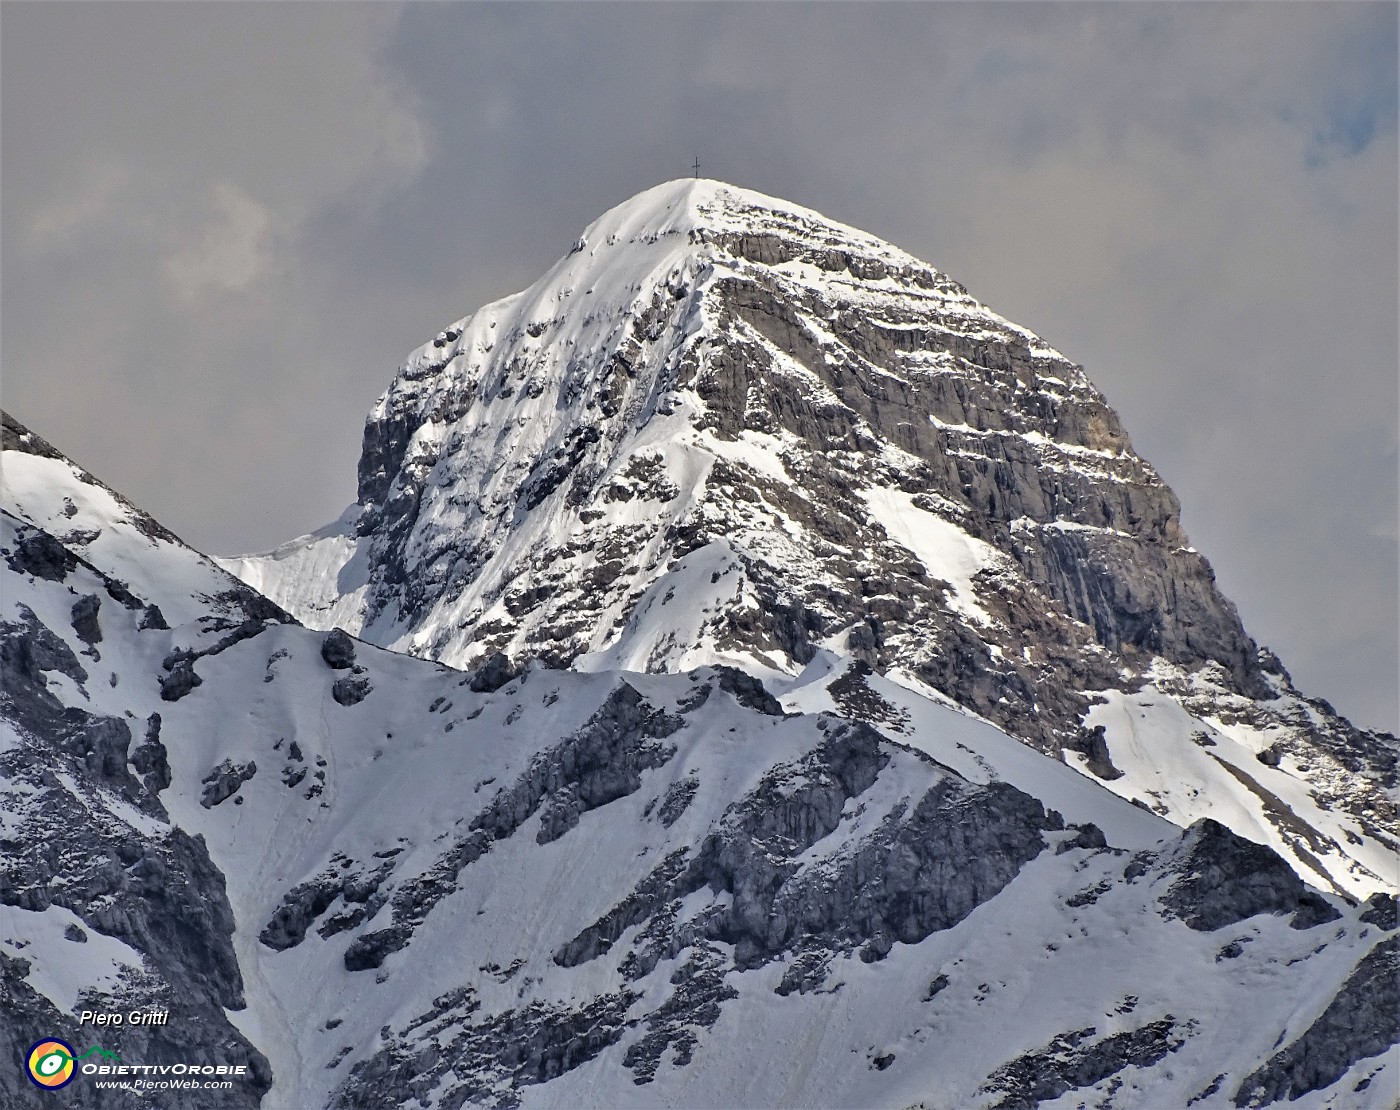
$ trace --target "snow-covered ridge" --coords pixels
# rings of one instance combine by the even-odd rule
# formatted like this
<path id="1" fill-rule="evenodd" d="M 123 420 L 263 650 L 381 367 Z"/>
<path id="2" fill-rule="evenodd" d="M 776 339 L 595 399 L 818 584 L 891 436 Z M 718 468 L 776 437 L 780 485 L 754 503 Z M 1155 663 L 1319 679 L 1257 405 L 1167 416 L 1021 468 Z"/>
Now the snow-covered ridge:
<path id="1" fill-rule="evenodd" d="M 99 482 L 5 415 L 4 435 L 25 449 L 6 449 L 0 459 L 0 485 L 6 513 L 55 537 L 71 554 L 113 569 L 118 579 L 128 585 L 136 596 L 158 608 L 164 620 L 182 623 L 213 609 L 232 613 L 250 595 L 243 581 L 210 558 L 194 551 L 118 493 Z M 60 500 L 53 496 L 56 488 L 64 491 Z"/>

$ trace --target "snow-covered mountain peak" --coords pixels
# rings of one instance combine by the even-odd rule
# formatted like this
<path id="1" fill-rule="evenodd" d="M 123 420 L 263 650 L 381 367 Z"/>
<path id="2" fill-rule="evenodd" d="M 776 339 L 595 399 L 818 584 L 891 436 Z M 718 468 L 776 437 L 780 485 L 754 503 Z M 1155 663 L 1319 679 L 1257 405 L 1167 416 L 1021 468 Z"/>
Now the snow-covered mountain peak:
<path id="1" fill-rule="evenodd" d="M 972 298 L 961 285 L 893 245 L 798 205 L 709 179 L 680 179 L 653 187 L 618 205 L 590 224 L 565 255 L 528 289 L 488 305 L 452 325 L 409 355 L 392 387 L 381 398 L 369 420 L 384 419 L 407 406 L 452 411 L 466 395 L 509 364 L 526 371 L 530 362 L 565 363 L 574 369 L 616 350 L 627 324 L 640 322 L 642 334 L 656 331 L 667 297 L 698 309 L 679 319 L 681 337 L 698 340 L 716 323 L 703 312 L 706 292 L 718 281 L 743 277 L 757 266 L 780 274 L 790 291 L 811 294 L 848 292 L 846 309 L 859 312 L 865 307 L 856 292 L 898 292 L 906 299 L 914 292 L 968 332 L 1010 335 L 1041 357 L 1063 364 L 1064 376 L 1083 390 L 1090 388 L 1081 373 L 1034 335 L 1009 323 Z M 528 376 L 527 392 L 564 408 L 597 383 L 567 372 L 553 376 Z M 387 472 L 371 471 L 369 494 L 372 500 Z"/>
<path id="2" fill-rule="evenodd" d="M 1394 739 L 1365 733 L 1295 691 L 1278 661 L 1255 645 L 1179 525 L 1179 506 L 1080 367 L 976 300 L 956 281 L 892 245 L 802 207 L 710 180 L 676 180 L 646 191 L 601 216 L 535 285 L 467 316 L 412 353 L 365 423 L 357 502 L 337 523 L 269 553 L 223 564 L 313 627 L 339 626 L 382 646 L 466 667 L 496 652 L 578 668 L 673 672 L 720 663 L 790 685 L 823 650 L 882 674 L 897 672 L 1182 824 L 1214 812 L 1221 795 L 1235 798 L 1231 828 L 1274 845 L 1310 879 L 1365 893 L 1393 874 L 1396 770 Z"/>

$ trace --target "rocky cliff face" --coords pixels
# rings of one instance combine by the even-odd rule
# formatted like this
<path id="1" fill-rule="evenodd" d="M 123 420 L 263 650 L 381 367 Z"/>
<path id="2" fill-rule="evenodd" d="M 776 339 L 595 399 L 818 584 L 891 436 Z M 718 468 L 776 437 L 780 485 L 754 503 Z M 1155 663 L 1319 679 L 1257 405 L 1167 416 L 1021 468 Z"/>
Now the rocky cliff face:
<path id="1" fill-rule="evenodd" d="M 316 627 L 341 625 L 378 644 L 466 667 L 495 652 L 562 665 L 667 671 L 727 662 L 784 683 L 827 650 L 946 697 L 1182 825 L 1213 813 L 1224 796 L 1230 826 L 1281 851 L 1308 878 L 1361 894 L 1386 885 L 1396 869 L 1395 738 L 1364 732 L 1296 691 L 1279 661 L 1256 646 L 1180 527 L 1178 505 L 1078 365 L 976 301 L 954 280 L 878 239 L 782 201 L 715 183 L 681 181 L 651 189 L 602 217 L 537 285 L 458 322 L 412 354 L 365 424 L 358 504 L 336 525 L 272 553 L 225 564 Z"/>
<path id="2" fill-rule="evenodd" d="M 366 424 L 357 533 L 372 539 L 365 627 L 420 632 L 418 651 L 449 659 L 506 648 L 568 661 L 617 641 L 616 621 L 670 561 L 725 541 L 749 557 L 757 628 L 732 620 L 712 637 L 734 651 L 767 655 L 782 671 L 806 664 L 814 643 L 832 638 L 882 670 L 899 664 L 961 689 L 976 709 L 996 713 L 992 689 L 1103 686 L 1117 673 L 1107 655 L 1158 656 L 1191 668 L 1217 661 L 1242 693 L 1265 694 L 1257 652 L 1200 556 L 1184 544 L 1175 498 L 1131 447 L 1115 415 L 1077 366 L 977 303 L 953 280 L 876 240 L 795 209 L 706 183 L 652 190 L 590 227 L 579 252 L 521 298 L 483 310 L 413 356 Z M 930 568 L 891 529 L 876 495 L 908 497 L 888 509 L 922 512 L 965 550 Z M 1032 708 L 1017 698 L 1027 731 L 1046 734 L 1077 721 L 1076 706 Z M 1059 642 L 1078 666 L 1067 674 L 1006 648 Z M 499 550 L 532 519 L 548 520 L 548 534 L 518 553 Z M 655 666 L 699 645 L 679 643 L 647 660 Z M 636 276 L 620 299 L 597 285 Z M 619 516 L 635 516 L 620 559 Z M 1029 626 L 1034 617 L 1059 619 L 1056 629 Z M 673 448 L 697 465 L 685 474 Z M 528 571 L 528 590 L 509 587 Z"/>

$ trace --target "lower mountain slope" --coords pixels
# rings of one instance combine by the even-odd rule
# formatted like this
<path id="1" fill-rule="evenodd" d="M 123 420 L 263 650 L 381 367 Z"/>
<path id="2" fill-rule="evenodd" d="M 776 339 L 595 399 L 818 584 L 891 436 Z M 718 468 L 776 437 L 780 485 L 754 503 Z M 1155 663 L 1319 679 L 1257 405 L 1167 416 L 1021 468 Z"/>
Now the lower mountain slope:
<path id="1" fill-rule="evenodd" d="M 80 1042 L 79 1009 L 169 1008 L 168 1027 L 104 1030 L 104 1047 L 140 1064 L 194 1057 L 248 1065 L 250 1076 L 223 1092 L 148 1090 L 137 1097 L 76 1079 L 66 1101 L 100 1107 L 829 1106 L 1390 1106 L 1400 1083 L 1395 902 L 1380 894 L 1363 903 L 1307 887 L 1280 856 L 1205 818 L 1184 831 L 902 676 L 879 675 L 860 660 L 818 650 L 799 674 L 767 685 L 734 667 L 704 666 L 683 674 L 561 670 L 493 655 L 468 672 L 301 626 L 6 418 L 0 606 L 0 961 L 6 981 L 0 1037 L 15 1057 L 43 1036 Z M 33 1088 L 16 1069 L 0 1072 L 0 1104 L 28 1106 Z"/>

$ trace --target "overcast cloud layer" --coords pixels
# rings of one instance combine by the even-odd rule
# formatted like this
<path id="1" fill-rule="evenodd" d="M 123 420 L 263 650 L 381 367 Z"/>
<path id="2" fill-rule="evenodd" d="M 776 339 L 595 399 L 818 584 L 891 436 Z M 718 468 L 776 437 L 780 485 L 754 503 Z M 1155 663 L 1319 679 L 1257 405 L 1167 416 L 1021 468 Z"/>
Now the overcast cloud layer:
<path id="1" fill-rule="evenodd" d="M 352 500 L 362 419 L 406 352 L 480 304 L 529 284 L 606 208 L 701 161 L 703 173 L 790 199 L 885 237 L 963 281 L 977 297 L 1082 363 L 1184 504 L 1184 523 L 1257 639 L 1277 649 L 1301 686 L 1367 726 L 1397 729 L 1397 7 L 1395 5 L 512 5 L 6 4 L 0 11 L 3 208 L 3 404 L 201 549 L 223 554 L 264 548 L 325 523 Z"/>

